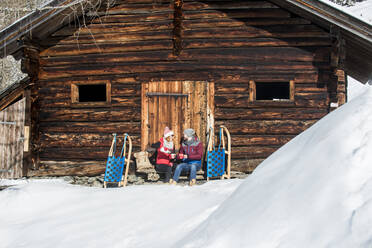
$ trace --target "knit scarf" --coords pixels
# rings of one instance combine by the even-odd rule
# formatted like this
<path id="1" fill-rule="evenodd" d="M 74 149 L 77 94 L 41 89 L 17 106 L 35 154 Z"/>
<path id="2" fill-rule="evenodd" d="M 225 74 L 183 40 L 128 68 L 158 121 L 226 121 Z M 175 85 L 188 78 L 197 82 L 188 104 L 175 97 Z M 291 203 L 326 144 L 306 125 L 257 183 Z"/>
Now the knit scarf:
<path id="1" fill-rule="evenodd" d="M 169 150 L 173 150 L 174 146 L 174 145 L 173 141 L 168 142 L 164 137 L 163 139 L 163 143 L 164 147 L 168 148 Z"/>
<path id="2" fill-rule="evenodd" d="M 199 144 L 200 143 L 199 139 L 195 136 L 193 136 L 191 140 L 184 140 L 184 141 L 183 143 L 188 146 L 195 146 Z"/>

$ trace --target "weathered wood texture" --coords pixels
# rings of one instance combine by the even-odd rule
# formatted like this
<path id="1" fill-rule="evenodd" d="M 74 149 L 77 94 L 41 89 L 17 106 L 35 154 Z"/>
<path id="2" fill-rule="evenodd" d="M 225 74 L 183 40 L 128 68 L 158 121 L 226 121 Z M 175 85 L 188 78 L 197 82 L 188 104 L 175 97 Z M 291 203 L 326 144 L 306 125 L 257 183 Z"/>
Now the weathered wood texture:
<path id="1" fill-rule="evenodd" d="M 267 157 L 294 136 L 311 126 L 314 122 L 328 113 L 330 91 L 327 86 L 335 78 L 330 63 L 331 38 L 329 34 L 310 22 L 274 5 L 268 1 L 198 1 L 184 0 L 182 6 L 175 8 L 173 1 L 162 0 L 158 1 L 146 0 L 131 1 L 117 0 L 116 5 L 96 18 L 86 27 L 77 28 L 72 24 L 63 28 L 41 43 L 39 80 L 33 96 L 40 109 L 39 116 L 40 136 L 38 146 L 41 162 L 49 161 L 105 160 L 109 147 L 110 134 L 128 132 L 135 137 L 134 142 L 135 150 L 140 148 L 141 120 L 141 84 L 153 81 L 198 81 L 214 83 L 214 115 L 216 125 L 223 124 L 231 131 L 233 139 L 232 156 L 234 170 L 251 171 L 263 159 Z M 111 106 L 92 108 L 74 108 L 71 104 L 70 88 L 72 83 L 111 81 Z M 288 82 L 294 79 L 294 100 L 287 102 L 271 102 L 249 101 L 249 80 L 268 82 Z"/>
<path id="2" fill-rule="evenodd" d="M 24 98 L 9 106 L 0 112 L 0 178 L 19 178 L 23 176 L 23 166 L 24 134 L 25 112 L 25 98 Z"/>

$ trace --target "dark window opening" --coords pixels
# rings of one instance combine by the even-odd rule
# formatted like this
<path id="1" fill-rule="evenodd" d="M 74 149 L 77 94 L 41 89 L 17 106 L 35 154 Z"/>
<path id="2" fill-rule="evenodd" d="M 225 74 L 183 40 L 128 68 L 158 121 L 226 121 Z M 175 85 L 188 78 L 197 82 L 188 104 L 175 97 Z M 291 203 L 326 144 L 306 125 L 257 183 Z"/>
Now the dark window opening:
<path id="1" fill-rule="evenodd" d="M 106 88 L 106 84 L 96 84 L 88 85 L 90 84 L 86 85 L 78 85 L 79 102 L 105 102 L 107 101 Z"/>
<path id="2" fill-rule="evenodd" d="M 273 83 L 261 82 L 256 82 L 256 100 L 289 100 L 290 98 L 290 86 L 289 82 L 277 82 Z"/>

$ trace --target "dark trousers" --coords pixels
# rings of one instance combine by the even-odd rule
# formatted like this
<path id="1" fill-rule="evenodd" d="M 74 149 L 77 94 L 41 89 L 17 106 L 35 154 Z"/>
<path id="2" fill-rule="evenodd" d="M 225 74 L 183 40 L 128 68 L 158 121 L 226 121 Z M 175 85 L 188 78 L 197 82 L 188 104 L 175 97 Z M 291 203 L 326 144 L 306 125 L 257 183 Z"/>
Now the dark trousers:
<path id="1" fill-rule="evenodd" d="M 164 173 L 165 175 L 164 182 L 167 183 L 168 183 L 172 175 L 172 167 L 165 164 L 157 164 L 156 163 L 155 168 L 158 173 Z"/>

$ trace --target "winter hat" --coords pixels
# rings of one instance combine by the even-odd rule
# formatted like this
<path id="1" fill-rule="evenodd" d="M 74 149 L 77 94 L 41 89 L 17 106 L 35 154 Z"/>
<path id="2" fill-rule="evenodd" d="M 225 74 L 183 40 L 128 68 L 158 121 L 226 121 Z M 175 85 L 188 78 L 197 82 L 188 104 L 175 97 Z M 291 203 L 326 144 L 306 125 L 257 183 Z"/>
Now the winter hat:
<path id="1" fill-rule="evenodd" d="M 193 137 L 195 135 L 195 131 L 193 129 L 189 128 L 189 129 L 184 130 L 184 134 L 189 137 Z"/>
<path id="2" fill-rule="evenodd" d="M 164 138 L 166 138 L 170 136 L 174 135 L 173 131 L 168 128 L 170 127 L 165 127 L 164 132 Z"/>

